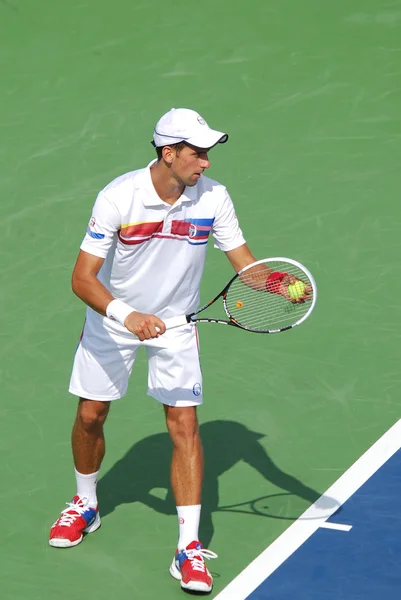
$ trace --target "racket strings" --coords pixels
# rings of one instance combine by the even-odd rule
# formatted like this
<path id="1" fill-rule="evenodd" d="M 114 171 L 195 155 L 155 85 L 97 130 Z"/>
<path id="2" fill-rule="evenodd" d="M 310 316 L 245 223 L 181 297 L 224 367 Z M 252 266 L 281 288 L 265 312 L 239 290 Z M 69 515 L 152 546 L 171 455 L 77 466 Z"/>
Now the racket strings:
<path id="1" fill-rule="evenodd" d="M 304 314 L 307 310 L 302 304 L 296 303 L 292 303 L 282 297 L 277 301 L 270 301 L 268 307 L 267 307 L 259 302 L 255 303 L 253 298 L 250 299 L 241 294 L 242 300 L 235 302 L 235 309 L 237 309 L 237 316 L 242 318 L 243 321 L 245 316 L 254 320 L 259 320 L 263 318 L 269 322 L 283 318 L 283 313 L 287 318 L 290 314 L 292 318 L 297 317 Z M 233 308 L 231 305 L 230 312 Z"/>
<path id="2" fill-rule="evenodd" d="M 258 331 L 266 331 L 293 325 L 306 315 L 310 307 L 310 300 L 300 303 L 292 302 L 280 294 L 269 292 L 267 286 L 268 276 L 274 271 L 284 272 L 294 276 L 306 284 L 311 284 L 305 273 L 295 265 L 284 263 L 273 263 L 269 262 L 268 266 L 262 263 L 246 271 L 233 281 L 226 295 L 225 303 L 228 314 L 244 327 Z"/>
<path id="3" fill-rule="evenodd" d="M 242 325 L 260 330 L 269 329 L 271 326 L 279 324 L 289 324 L 295 322 L 303 316 L 309 310 L 302 304 L 293 304 L 281 296 L 276 300 L 268 300 L 268 306 L 266 302 L 261 303 L 259 299 L 252 298 L 249 294 L 239 293 L 235 293 L 226 298 L 226 302 L 228 310 L 231 316 Z M 241 300 L 235 300 L 235 298 L 241 298 Z M 266 295 L 270 292 L 265 291 Z"/>
<path id="4" fill-rule="evenodd" d="M 246 297 L 242 301 L 230 302 L 226 299 L 227 308 L 229 313 L 237 322 L 246 327 L 260 331 L 276 328 L 293 324 L 303 317 L 307 313 L 308 309 L 301 304 L 293 304 L 283 298 L 278 302 L 270 302 L 268 306 L 260 306 L 260 302 L 255 306 L 248 302 Z"/>
<path id="5" fill-rule="evenodd" d="M 272 294 L 265 288 L 264 293 L 274 297 L 260 298 L 261 295 L 250 292 L 246 289 L 230 289 L 230 300 L 232 303 L 236 296 L 243 299 L 235 301 L 236 308 L 241 309 L 245 309 L 243 312 L 251 311 L 253 315 L 264 313 L 266 309 L 266 304 L 268 307 L 270 316 L 279 315 L 285 309 L 287 313 L 290 312 L 294 313 L 295 311 L 304 312 L 304 308 L 303 304 L 290 302 L 285 298 L 279 294 Z"/>

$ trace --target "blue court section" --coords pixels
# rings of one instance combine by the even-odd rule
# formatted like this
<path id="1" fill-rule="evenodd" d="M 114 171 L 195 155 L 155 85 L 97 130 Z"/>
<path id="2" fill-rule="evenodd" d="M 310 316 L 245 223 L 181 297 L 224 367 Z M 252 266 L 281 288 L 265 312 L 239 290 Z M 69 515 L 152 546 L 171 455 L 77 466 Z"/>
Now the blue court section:
<path id="1" fill-rule="evenodd" d="M 327 522 L 353 525 L 349 532 L 321 528 L 310 538 L 278 569 L 249 596 L 249 600 L 399 600 L 401 596 L 401 450 L 398 450 Z"/>

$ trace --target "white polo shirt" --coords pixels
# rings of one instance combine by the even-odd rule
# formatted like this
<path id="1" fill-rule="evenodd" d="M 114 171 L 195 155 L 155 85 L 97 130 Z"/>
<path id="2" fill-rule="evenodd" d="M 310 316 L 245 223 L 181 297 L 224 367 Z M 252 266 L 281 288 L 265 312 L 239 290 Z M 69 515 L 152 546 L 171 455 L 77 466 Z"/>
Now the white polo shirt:
<path id="1" fill-rule="evenodd" d="M 151 181 L 150 166 L 153 162 L 148 167 L 119 176 L 100 192 L 96 200 L 85 238 L 80 246 L 83 251 L 106 259 L 97 277 L 114 297 L 127 303 L 139 312 L 152 313 L 164 318 L 185 314 L 195 311 L 199 305 L 199 290 L 204 267 L 208 239 L 211 232 L 217 248 L 225 251 L 233 250 L 245 243 L 234 209 L 232 201 L 225 187 L 213 180 L 202 175 L 195 186 L 185 188 L 184 192 L 172 207 L 159 198 Z"/>

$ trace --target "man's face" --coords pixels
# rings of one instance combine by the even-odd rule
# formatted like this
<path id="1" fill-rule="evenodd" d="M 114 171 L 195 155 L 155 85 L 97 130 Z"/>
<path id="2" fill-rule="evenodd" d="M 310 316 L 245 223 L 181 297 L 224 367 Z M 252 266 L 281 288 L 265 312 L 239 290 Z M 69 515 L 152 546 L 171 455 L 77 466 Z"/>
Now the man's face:
<path id="1" fill-rule="evenodd" d="M 208 149 L 202 149 L 191 146 L 185 146 L 177 153 L 176 149 L 171 148 L 171 174 L 178 181 L 186 186 L 190 187 L 195 185 L 203 172 L 210 167 L 210 162 L 208 158 Z"/>

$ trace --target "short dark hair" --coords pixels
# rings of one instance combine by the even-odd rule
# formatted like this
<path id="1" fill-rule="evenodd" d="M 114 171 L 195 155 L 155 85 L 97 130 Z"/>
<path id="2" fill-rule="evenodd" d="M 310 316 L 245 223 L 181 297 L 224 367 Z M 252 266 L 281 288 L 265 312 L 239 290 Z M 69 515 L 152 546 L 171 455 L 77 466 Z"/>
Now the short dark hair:
<path id="1" fill-rule="evenodd" d="M 180 152 L 187 144 L 182 141 L 175 144 L 170 144 L 169 146 L 175 149 L 178 156 Z M 159 146 L 161 147 L 156 147 L 156 151 L 159 162 L 162 158 L 162 151 L 164 146 Z"/>

